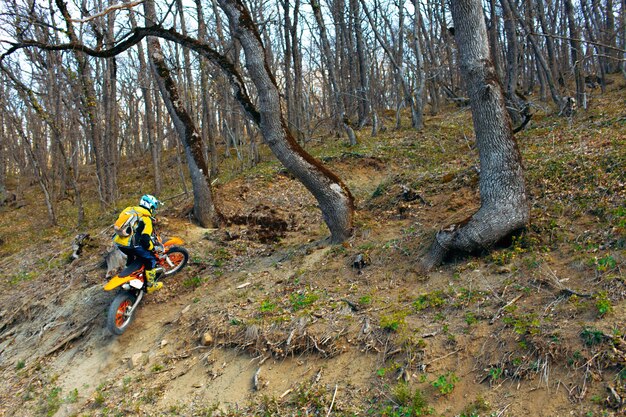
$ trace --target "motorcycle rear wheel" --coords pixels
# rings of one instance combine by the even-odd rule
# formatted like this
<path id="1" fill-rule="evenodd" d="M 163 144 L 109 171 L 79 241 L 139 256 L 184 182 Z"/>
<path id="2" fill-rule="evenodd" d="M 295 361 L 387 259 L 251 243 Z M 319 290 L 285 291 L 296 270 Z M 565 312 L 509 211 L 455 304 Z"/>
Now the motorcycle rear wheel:
<path id="1" fill-rule="evenodd" d="M 107 327 L 112 334 L 117 335 L 122 335 L 132 320 L 133 316 L 131 309 L 137 298 L 134 294 L 127 292 L 120 292 L 114 299 L 109 308 L 107 319 Z"/>
<path id="2" fill-rule="evenodd" d="M 177 246 L 173 246 L 168 251 L 164 260 L 160 265 L 164 270 L 164 275 L 169 276 L 173 275 L 179 272 L 187 263 L 189 259 L 189 255 L 188 251 L 184 248 Z"/>

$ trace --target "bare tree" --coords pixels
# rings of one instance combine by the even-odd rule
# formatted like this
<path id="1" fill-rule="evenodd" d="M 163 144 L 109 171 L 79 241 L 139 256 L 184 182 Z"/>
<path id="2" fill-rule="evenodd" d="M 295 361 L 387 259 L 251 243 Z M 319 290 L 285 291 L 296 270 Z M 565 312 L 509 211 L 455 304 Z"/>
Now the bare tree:
<path id="1" fill-rule="evenodd" d="M 194 216 L 203 227 L 217 226 L 222 223 L 221 215 L 215 206 L 210 183 L 210 172 L 202 148 L 201 139 L 194 122 L 185 107 L 183 99 L 179 95 L 178 89 L 171 75 L 158 39 L 154 38 L 148 38 L 148 53 L 150 57 L 150 63 L 163 99 L 173 122 L 185 151 L 194 194 Z M 147 26 L 153 26 L 156 22 L 156 14 L 153 0 L 145 0 L 144 5 L 145 18 Z"/>
<path id="2" fill-rule="evenodd" d="M 349 139 L 350 145 L 357 145 L 357 139 L 346 112 L 345 105 L 340 91 L 334 63 L 334 60 L 327 34 L 326 27 L 321 12 L 321 8 L 318 0 L 312 0 L 310 1 L 320 34 L 320 40 L 323 53 L 322 55 L 325 62 L 328 75 L 329 82 L 334 100 L 335 111 L 334 111 L 336 123 L 343 126 Z"/>

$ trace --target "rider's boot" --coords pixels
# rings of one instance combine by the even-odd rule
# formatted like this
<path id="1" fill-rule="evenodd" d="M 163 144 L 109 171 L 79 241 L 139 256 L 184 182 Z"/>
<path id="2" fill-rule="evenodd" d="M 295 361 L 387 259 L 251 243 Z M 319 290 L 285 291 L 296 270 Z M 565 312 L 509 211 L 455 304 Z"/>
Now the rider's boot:
<path id="1" fill-rule="evenodd" d="M 159 290 L 163 287 L 163 283 L 161 282 L 155 282 L 156 275 L 157 273 L 156 269 L 152 269 L 148 270 L 145 270 L 145 274 L 147 281 L 148 288 L 147 289 L 148 293 L 151 293 Z"/>

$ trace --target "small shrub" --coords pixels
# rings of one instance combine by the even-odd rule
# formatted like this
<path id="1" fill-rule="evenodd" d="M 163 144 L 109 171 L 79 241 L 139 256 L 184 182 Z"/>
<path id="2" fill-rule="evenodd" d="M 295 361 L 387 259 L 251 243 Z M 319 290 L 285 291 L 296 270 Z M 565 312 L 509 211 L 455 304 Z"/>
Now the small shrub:
<path id="1" fill-rule="evenodd" d="M 375 406 L 369 409 L 367 414 L 372 416 L 395 417 L 416 417 L 430 415 L 435 411 L 428 404 L 422 392 L 418 388 L 414 391 L 405 383 L 400 383 L 392 389 L 392 396 L 393 400 L 388 400 L 381 404 L 378 398 L 373 400 Z"/>
<path id="2" fill-rule="evenodd" d="M 385 315 L 381 316 L 380 321 L 380 326 L 384 329 L 390 331 L 394 331 L 394 332 L 398 330 L 405 325 L 405 318 L 408 313 L 402 312 L 395 312 L 390 315 Z"/>
<path id="3" fill-rule="evenodd" d="M 452 392 L 455 386 L 455 383 L 459 381 L 459 379 L 454 372 L 450 372 L 439 376 L 436 380 L 432 382 L 432 385 L 439 390 L 442 395 L 446 395 Z"/>
<path id="4" fill-rule="evenodd" d="M 599 316 L 603 316 L 608 313 L 612 311 L 612 306 L 610 300 L 609 300 L 606 292 L 601 292 L 595 295 L 596 302 L 596 306 L 598 313 Z"/>
<path id="5" fill-rule="evenodd" d="M 24 368 L 25 366 L 25 361 L 23 360 L 18 360 L 18 362 L 16 364 L 16 370 L 19 370 Z"/>
<path id="6" fill-rule="evenodd" d="M 468 326 L 470 326 L 473 324 L 477 323 L 478 320 L 472 312 L 467 312 L 465 315 L 465 321 Z"/>
<path id="7" fill-rule="evenodd" d="M 596 329 L 590 328 L 586 328 L 581 331 L 580 336 L 583 342 L 586 346 L 591 347 L 602 343 L 604 339 L 604 334 L 600 331 Z"/>
<path id="8" fill-rule="evenodd" d="M 603 272 L 608 271 L 615 269 L 617 265 L 616 261 L 612 255 L 607 254 L 603 257 L 596 260 L 596 268 L 599 272 Z"/>
<path id="9" fill-rule="evenodd" d="M 260 307 L 260 311 L 263 313 L 267 312 L 271 312 L 275 310 L 276 308 L 276 304 L 268 300 L 263 300 Z"/>
<path id="10" fill-rule="evenodd" d="M 371 296 L 367 295 L 362 297 L 359 299 L 359 304 L 364 305 L 370 304 L 372 299 L 371 300 Z"/>
<path id="11" fill-rule="evenodd" d="M 309 306 L 319 299 L 318 295 L 314 293 L 295 293 L 290 295 L 290 300 L 292 308 L 294 312 L 305 308 Z"/>
<path id="12" fill-rule="evenodd" d="M 432 307 L 439 307 L 445 305 L 444 293 L 441 291 L 433 291 L 433 292 L 420 295 L 417 300 L 414 301 L 413 306 L 417 311 L 421 311 L 427 308 Z"/>
<path id="13" fill-rule="evenodd" d="M 62 401 L 60 397 L 61 389 L 60 387 L 53 387 L 48 393 L 45 399 L 45 403 L 41 405 L 40 412 L 43 415 L 50 417 L 54 416 L 59 409 L 62 403 Z"/>
<path id="14" fill-rule="evenodd" d="M 486 414 L 490 410 L 490 406 L 485 399 L 479 396 L 474 402 L 467 406 L 464 410 L 460 415 L 460 417 L 475 417 L 486 416 Z"/>
<path id="15" fill-rule="evenodd" d="M 203 282 L 203 278 L 199 276 L 194 276 L 192 277 L 186 278 L 183 282 L 183 286 L 190 288 L 195 288 L 199 287 L 202 283 Z"/>
<path id="16" fill-rule="evenodd" d="M 528 314 L 524 314 L 518 315 L 512 314 L 503 318 L 503 322 L 508 325 L 512 326 L 516 334 L 523 335 L 528 334 L 535 335 L 540 333 L 540 322 L 536 315 L 537 314 L 530 313 Z"/>
<path id="17" fill-rule="evenodd" d="M 492 381 L 496 381 L 502 377 L 503 372 L 503 368 L 499 367 L 494 367 L 489 370 L 489 376 L 491 380 Z"/>
<path id="18" fill-rule="evenodd" d="M 70 404 L 76 403 L 78 400 L 78 389 L 75 388 L 74 390 L 70 391 L 68 395 L 65 397 L 64 402 Z"/>

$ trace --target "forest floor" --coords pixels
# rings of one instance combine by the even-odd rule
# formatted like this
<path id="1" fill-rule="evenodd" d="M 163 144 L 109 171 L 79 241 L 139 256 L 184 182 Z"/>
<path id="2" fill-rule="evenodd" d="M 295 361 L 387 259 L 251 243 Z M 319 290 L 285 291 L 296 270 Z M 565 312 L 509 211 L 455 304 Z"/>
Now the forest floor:
<path id="1" fill-rule="evenodd" d="M 560 117 L 540 103 L 528 128 L 517 135 L 526 170 L 532 216 L 528 228 L 506 245 L 484 254 L 451 259 L 426 277 L 416 274 L 416 264 L 439 229 L 469 216 L 479 207 L 477 161 L 469 109 L 453 108 L 427 118 L 424 131 L 388 129 L 374 138 L 362 130 L 360 145 L 349 148 L 328 137 L 315 139 L 306 147 L 346 182 L 356 198 L 356 234 L 343 245 L 332 246 L 314 198 L 273 159 L 238 174 L 224 175 L 217 186 L 217 202 L 232 223 L 220 230 L 200 229 L 189 220 L 191 197 L 177 196 L 160 212 L 162 234 L 182 237 L 191 255 L 189 267 L 165 282 L 165 289 L 147 297 L 125 334 L 116 338 L 105 329 L 105 312 L 114 295 L 102 290 L 106 272 L 101 265 L 110 243 L 110 227 L 119 208 L 103 213 L 88 205 L 88 227 L 75 230 L 71 201 L 60 203 L 60 227 L 44 228 L 45 208 L 37 188 L 20 178 L 21 208 L 9 207 L 0 212 L 0 285 L 0 416 L 477 416 L 625 416 L 626 408 L 626 84 L 617 78 L 605 96 L 594 90 L 589 109 L 569 118 Z M 120 188 L 130 204 L 143 192 L 140 184 L 149 182 L 140 163 L 126 161 L 136 167 L 120 177 Z M 91 237 L 79 260 L 69 261 L 72 240 L 77 233 L 89 233 Z M 176 156 L 167 154 L 164 166 L 175 173 Z M 84 173 L 81 186 L 87 190 L 94 177 Z M 173 184 L 162 197 L 181 192 Z"/>

